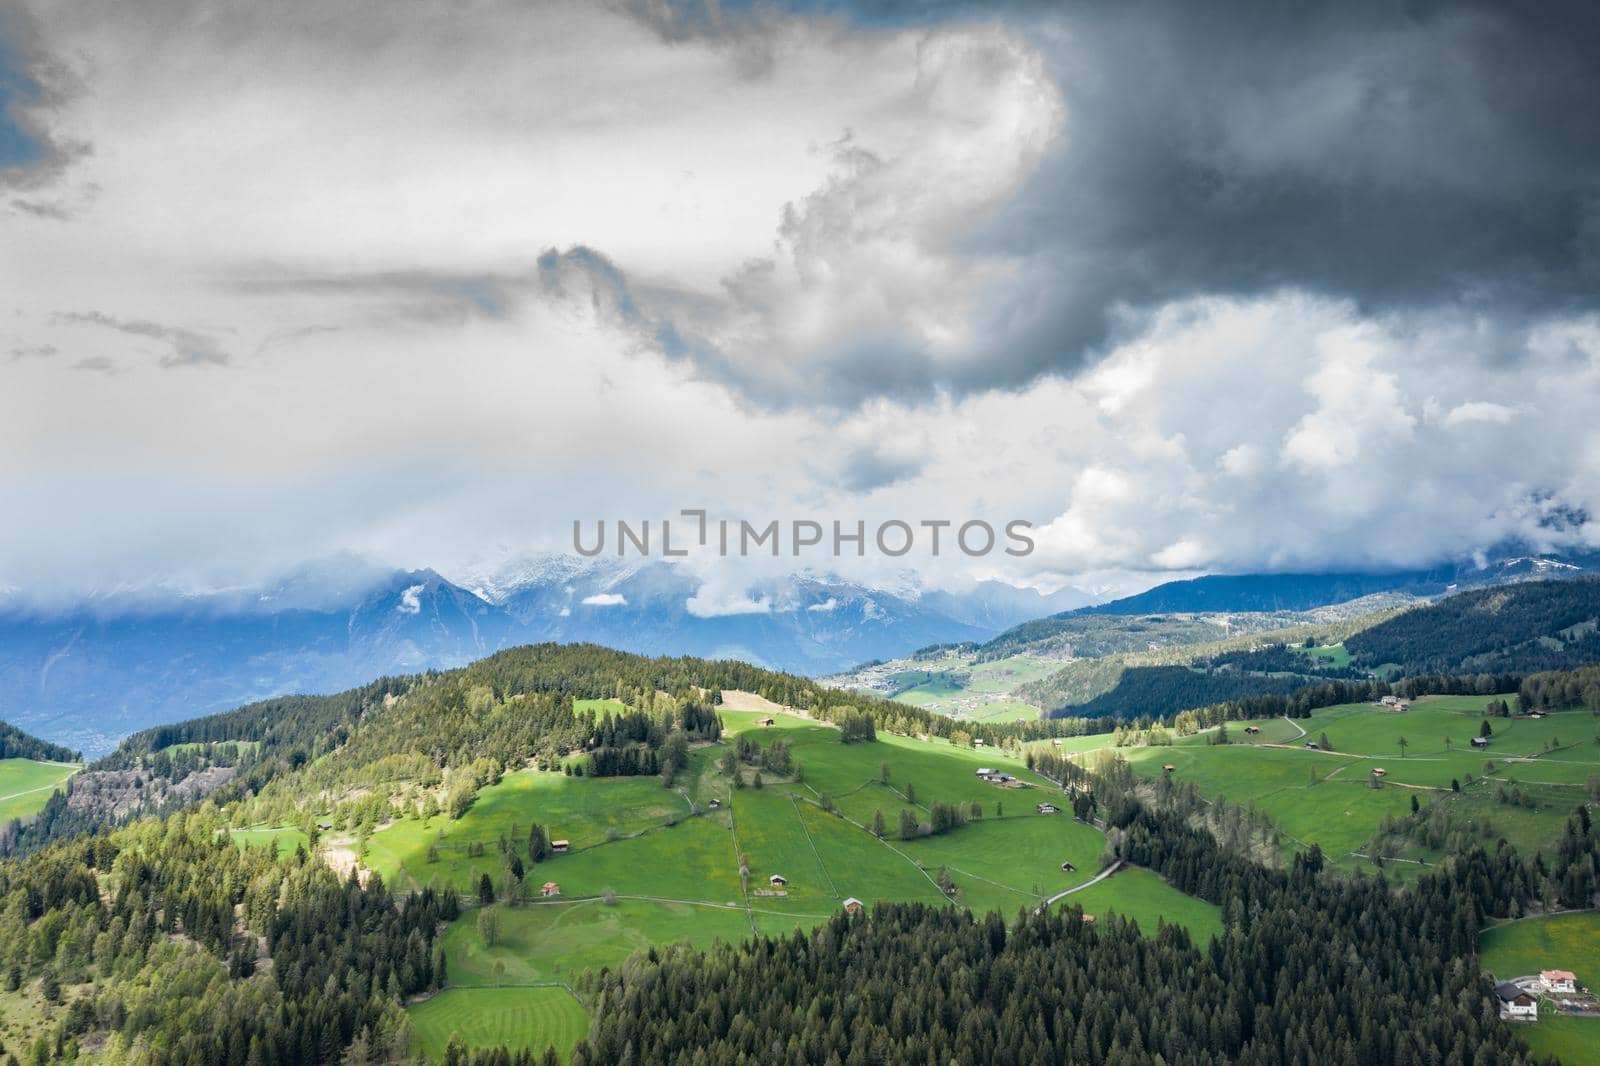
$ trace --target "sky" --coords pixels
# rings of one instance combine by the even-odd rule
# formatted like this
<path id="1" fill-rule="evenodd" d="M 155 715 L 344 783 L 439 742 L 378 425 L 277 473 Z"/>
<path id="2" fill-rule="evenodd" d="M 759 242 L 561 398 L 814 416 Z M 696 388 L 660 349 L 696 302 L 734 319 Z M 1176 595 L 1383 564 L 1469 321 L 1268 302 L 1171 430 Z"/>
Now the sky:
<path id="1" fill-rule="evenodd" d="M 802 561 L 870 581 L 911 569 L 931 588 L 991 577 L 1030 587 L 1120 587 L 1199 572 L 1395 568 L 1466 559 L 1510 545 L 1553 551 L 1600 547 L 1600 63 L 1600 8 L 1584 3 L 1103 4 L 552 2 L 473 0 L 457 3 L 0 0 L 0 588 L 56 599 L 146 583 L 193 589 L 247 586 L 341 553 L 454 575 L 571 545 L 573 521 L 662 519 L 690 507 L 732 519 L 1032 521 L 1034 552 Z M 696 560 L 725 585 L 796 561 Z"/>

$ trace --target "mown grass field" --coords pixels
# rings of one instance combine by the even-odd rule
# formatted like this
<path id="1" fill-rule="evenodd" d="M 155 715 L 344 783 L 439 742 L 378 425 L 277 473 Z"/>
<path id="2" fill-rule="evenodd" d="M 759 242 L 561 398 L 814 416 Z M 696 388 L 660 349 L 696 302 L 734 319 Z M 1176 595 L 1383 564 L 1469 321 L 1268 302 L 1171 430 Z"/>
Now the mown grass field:
<path id="1" fill-rule="evenodd" d="M 539 1052 L 553 1044 L 560 1053 L 568 1053 L 579 1038 L 587 1033 L 588 1014 L 569 991 L 562 987 L 486 988 L 482 989 L 448 989 L 409 1009 L 422 1050 L 431 1059 L 440 1060 L 453 1033 L 460 1033 L 469 1047 L 503 1045 L 515 1051 L 526 1047 Z"/>
<path id="2" fill-rule="evenodd" d="M 1479 936 L 1482 968 L 1502 980 L 1533 974 L 1546 969 L 1564 969 L 1574 973 L 1580 985 L 1600 989 L 1600 912 L 1584 912 L 1529 918 L 1489 927 Z"/>
<path id="3" fill-rule="evenodd" d="M 229 830 L 229 838 L 239 847 L 271 847 L 275 840 L 279 856 L 292 854 L 297 848 L 304 847 L 309 848 L 309 841 L 304 831 L 295 827 L 278 827 L 256 827 Z"/>
<path id="4" fill-rule="evenodd" d="M 1600 911 L 1522 919 L 1491 927 L 1480 935 L 1480 964 L 1499 981 L 1532 974 L 1545 969 L 1565 969 L 1575 973 L 1580 986 L 1594 989 L 1600 985 Z M 1541 1005 L 1539 1021 L 1531 1026 L 1519 1026 L 1517 1031 L 1537 1053 L 1556 1055 L 1567 1066 L 1600 1063 L 1600 1018 L 1560 1016 L 1548 1001 Z"/>
<path id="5" fill-rule="evenodd" d="M 0 759 L 0 823 L 33 815 L 42 810 L 49 798 L 80 767 L 76 765 L 16 758 Z"/>
<path id="6" fill-rule="evenodd" d="M 1188 930 L 1197 945 L 1204 946 L 1211 938 L 1223 934 L 1221 908 L 1187 895 L 1172 887 L 1152 871 L 1128 866 L 1095 885 L 1065 897 L 1058 903 L 1058 907 L 1078 907 L 1098 921 L 1113 913 L 1137 922 L 1142 934 L 1154 937 L 1162 921 L 1183 926 Z"/>
<path id="7" fill-rule="evenodd" d="M 472 907 L 444 933 L 450 989 L 412 1009 L 424 1052 L 437 1057 L 454 1030 L 471 1045 L 509 1042 L 518 1047 L 571 1046 L 577 1016 L 539 985 L 572 982 L 583 970 L 618 965 L 639 948 L 685 942 L 701 947 L 814 927 L 838 912 L 845 899 L 951 904 L 1008 915 L 1094 876 L 1105 841 L 1099 830 L 1064 815 L 1038 816 L 1033 805 L 1047 798 L 1066 806 L 1058 789 L 1027 771 L 1019 758 L 990 750 L 881 734 L 877 743 L 845 744 L 838 729 L 797 715 L 754 710 L 724 710 L 725 743 L 699 749 L 672 791 L 657 778 L 596 779 L 520 770 L 485 790 L 460 820 L 402 821 L 372 835 L 364 861 L 392 883 L 448 881 L 472 896 L 482 872 L 502 885 L 501 835 L 525 850 L 526 829 L 534 820 L 573 842 L 573 850 L 528 868 L 526 882 L 536 890 L 547 880 L 559 885 L 561 896 L 517 905 L 493 904 L 499 928 L 488 943 Z M 715 763 L 740 732 L 767 746 L 784 739 L 797 772 L 764 775 L 763 787 L 736 788 Z M 938 837 L 897 839 L 902 808 L 927 822 L 934 802 L 980 805 L 983 816 Z M 1164 907 L 1173 921 L 1195 920 L 1207 935 L 1216 922 L 1201 903 L 1185 910 L 1180 895 L 1155 879 L 1137 902 L 1140 922 Z M 1000 789 L 975 777 L 979 767 L 1003 768 L 1028 782 L 1028 788 Z M 957 893 L 952 901 L 937 886 L 940 867 L 947 868 Z M 884 840 L 871 833 L 873 814 L 882 811 L 887 826 Z M 425 859 L 430 841 L 440 845 L 436 863 Z M 483 857 L 465 853 L 472 841 L 484 844 Z M 1118 874 L 1118 883 L 1137 886 L 1139 877 Z M 788 881 L 780 890 L 768 884 L 775 873 Z M 748 864 L 748 883 L 740 877 L 740 857 Z M 777 720 L 770 728 L 757 723 L 769 713 Z"/>

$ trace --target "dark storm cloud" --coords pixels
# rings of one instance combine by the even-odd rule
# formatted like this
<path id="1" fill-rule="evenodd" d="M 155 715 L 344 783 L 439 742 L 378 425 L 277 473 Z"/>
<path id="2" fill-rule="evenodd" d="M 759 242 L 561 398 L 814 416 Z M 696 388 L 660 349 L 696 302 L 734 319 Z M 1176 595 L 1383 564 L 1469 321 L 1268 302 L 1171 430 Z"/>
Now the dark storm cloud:
<path id="1" fill-rule="evenodd" d="M 1004 257 L 1018 265 L 1013 282 L 987 292 L 975 314 L 983 351 L 935 367 L 893 338 L 879 338 L 817 360 L 842 389 L 898 389 L 878 372 L 892 352 L 897 367 L 925 370 L 904 388 L 1017 386 L 1042 373 L 1076 369 L 1141 310 L 1200 294 L 1249 295 L 1292 288 L 1355 301 L 1364 313 L 1451 309 L 1505 322 L 1509 333 L 1527 315 L 1595 309 L 1600 277 L 1600 3 L 1388 3 L 1320 4 L 1150 2 L 1047 5 L 800 3 L 790 10 L 869 28 L 1002 19 L 1045 53 L 1066 106 L 1062 137 L 1021 191 L 962 238 L 963 254 Z M 668 39 L 746 31 L 772 10 L 767 4 L 633 4 Z"/>
<path id="2" fill-rule="evenodd" d="M 53 127 L 52 121 L 59 106 L 78 86 L 77 78 L 66 64 L 42 45 L 32 18 L 16 0 L 0 0 L 0 189 L 35 190 L 49 185 L 64 172 L 70 163 L 89 152 L 89 145 Z M 31 200 L 12 204 L 32 214 L 58 218 L 64 210 L 58 206 Z"/>

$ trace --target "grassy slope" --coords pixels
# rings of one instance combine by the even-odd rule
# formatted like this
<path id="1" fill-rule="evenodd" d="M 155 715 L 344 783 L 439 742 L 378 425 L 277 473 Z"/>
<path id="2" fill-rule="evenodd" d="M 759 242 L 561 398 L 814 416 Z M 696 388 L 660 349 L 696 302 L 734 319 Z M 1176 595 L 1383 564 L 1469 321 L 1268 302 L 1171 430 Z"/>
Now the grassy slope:
<path id="1" fill-rule="evenodd" d="M 1288 837 L 1291 848 L 1319 843 L 1332 861 L 1348 868 L 1368 862 L 1352 853 L 1364 851 L 1385 815 L 1407 816 L 1413 794 L 1423 803 L 1447 802 L 1491 825 L 1493 833 L 1548 848 L 1558 837 L 1570 810 L 1585 799 L 1587 778 L 1600 774 L 1600 746 L 1594 742 L 1594 719 L 1584 711 L 1561 712 L 1542 719 L 1490 719 L 1494 734 L 1488 751 L 1473 750 L 1469 740 L 1478 733 L 1487 696 L 1426 697 L 1401 714 L 1366 704 L 1331 707 L 1291 724 L 1281 719 L 1263 720 L 1259 737 L 1246 736 L 1243 723 L 1229 723 L 1230 745 L 1212 746 L 1205 736 L 1184 738 L 1172 746 L 1118 749 L 1139 774 L 1156 779 L 1171 762 L 1179 779 L 1193 780 L 1207 797 L 1260 806 Z M 1516 782 L 1536 797 L 1538 808 L 1512 806 L 1494 801 L 1495 787 Z M 1060 750 L 1090 754 L 1111 747 L 1110 736 L 1067 738 Z M 1318 740 L 1326 732 L 1332 753 L 1305 750 L 1305 740 Z M 1408 863 L 1388 866 L 1390 876 L 1404 876 L 1420 868 Z M 1369 787 L 1375 767 L 1386 770 L 1380 790 Z M 1434 861 L 1437 855 L 1410 851 L 1400 858 Z M 1452 779 L 1465 785 L 1460 795 L 1449 791 Z M 1398 740 L 1408 740 L 1403 757 Z"/>
<path id="2" fill-rule="evenodd" d="M 512 908 L 499 904 L 501 937 L 493 949 L 484 945 L 472 910 L 445 934 L 452 986 L 452 990 L 413 1009 L 424 1048 L 435 1055 L 455 1027 L 472 1043 L 500 1040 L 488 1016 L 507 1008 L 502 990 L 480 986 L 565 981 L 585 968 L 619 964 L 638 947 L 684 941 L 702 946 L 761 933 L 782 934 L 826 920 L 846 898 L 942 901 L 933 879 L 942 863 L 987 876 L 1002 864 L 1004 878 L 957 875 L 964 903 L 1008 912 L 1035 900 L 1033 882 L 1051 889 L 1090 876 L 1103 840 L 1097 831 L 1064 818 L 1044 819 L 1030 813 L 1043 789 L 999 790 L 978 781 L 972 771 L 984 764 L 1024 772 L 1015 759 L 946 743 L 886 737 L 877 744 L 843 745 L 835 729 L 789 714 L 770 730 L 755 725 L 759 712 L 729 712 L 723 714 L 730 734 L 747 729 L 763 745 L 783 736 L 805 771 L 805 782 L 771 778 L 765 788 L 734 790 L 713 768 L 721 746 L 700 750 L 679 786 L 702 796 L 701 814 L 690 817 L 684 796 L 663 789 L 658 779 L 582 779 L 532 771 L 506 775 L 459 821 L 403 822 L 374 834 L 366 861 L 389 877 L 423 883 L 437 875 L 467 888 L 483 870 L 499 880 L 498 838 L 515 821 L 523 831 L 535 819 L 572 840 L 577 850 L 542 863 L 528 875 L 535 884 L 552 879 L 561 885 L 563 900 Z M 881 808 L 894 826 L 907 782 L 915 783 L 922 818 L 927 803 L 981 800 L 988 818 L 943 837 L 906 844 L 875 839 L 861 823 Z M 765 889 L 770 873 L 790 878 L 786 897 L 746 896 L 739 879 L 739 854 L 749 858 L 752 889 Z M 527 1013 L 518 1040 L 535 1047 L 561 1034 Z M 430 866 L 424 852 L 441 827 L 449 850 Z M 487 842 L 487 856 L 470 859 L 458 850 L 471 839 Z M 819 806 L 824 791 L 840 796 L 836 814 Z M 611 907 L 594 898 L 608 887 L 622 897 Z M 607 841 L 608 826 L 640 835 Z M 1058 869 L 1069 855 L 1081 869 L 1073 876 Z M 1007 818 L 993 818 L 994 803 L 1011 802 Z M 883 762 L 890 763 L 890 787 L 878 782 Z M 668 812 L 682 818 L 675 826 L 663 827 Z M 720 792 L 719 808 L 707 805 Z"/>
<path id="3" fill-rule="evenodd" d="M 448 989 L 409 1009 L 424 1053 L 436 1061 L 441 1058 L 452 1033 L 459 1032 L 470 1046 L 504 1045 L 513 1050 L 528 1048 L 539 1051 L 552 1044 L 564 1055 L 587 1032 L 588 1014 L 570 992 L 560 987 L 522 988 Z"/>
<path id="4" fill-rule="evenodd" d="M 1114 913 L 1136 921 L 1144 935 L 1154 936 L 1161 921 L 1186 927 L 1196 942 L 1202 945 L 1212 937 L 1221 935 L 1223 928 L 1221 908 L 1189 896 L 1170 886 L 1156 874 L 1140 868 L 1126 868 L 1099 883 L 1064 898 L 1058 906 L 1076 906 L 1099 920 L 1105 915 Z"/>
<path id="5" fill-rule="evenodd" d="M 78 765 L 10 758 L 0 760 L 0 822 L 32 815 L 43 809 L 51 794 L 79 769 Z"/>
<path id="6" fill-rule="evenodd" d="M 309 847 L 309 841 L 304 831 L 295 827 L 254 827 L 245 829 L 234 829 L 229 831 L 230 839 L 239 847 L 268 847 L 275 841 L 280 856 L 291 854 L 299 847 Z"/>
<path id="7" fill-rule="evenodd" d="M 481 871 L 500 879 L 497 839 L 515 822 L 523 835 L 533 820 L 574 841 L 574 853 L 554 857 L 529 872 L 530 882 L 556 881 L 563 898 L 512 907 L 495 904 L 501 931 L 493 948 L 484 943 L 472 909 L 444 934 L 452 989 L 412 1009 L 424 1049 L 435 1056 L 455 1028 L 471 1043 L 498 1043 L 513 1031 L 518 1046 L 570 1045 L 567 1013 L 543 1017 L 555 989 L 494 987 L 569 982 L 584 969 L 618 965 L 638 948 L 684 941 L 703 947 L 758 934 L 782 935 L 826 921 L 846 899 L 945 902 L 935 882 L 941 865 L 950 868 L 960 905 L 1008 915 L 1094 876 L 1104 841 L 1100 831 L 1064 816 L 1038 816 L 1033 804 L 1059 792 L 1001 752 L 885 735 L 875 744 L 843 744 L 835 728 L 786 713 L 769 729 L 756 724 L 763 711 L 723 711 L 728 737 L 745 731 L 764 746 L 784 738 L 805 779 L 767 777 L 763 788 L 735 789 L 714 767 L 723 745 L 700 749 L 677 786 L 699 801 L 699 813 L 691 815 L 685 795 L 663 789 L 658 778 L 589 779 L 526 771 L 486 789 L 461 821 L 403 822 L 374 834 L 366 861 L 388 878 L 422 884 L 436 876 L 470 889 Z M 909 807 L 923 821 L 933 801 L 982 805 L 984 817 L 938 838 L 896 840 L 899 810 Z M 1160 897 L 1173 920 L 1195 919 L 1206 936 L 1216 921 L 1201 905 Z M 1000 789 L 975 778 L 979 766 L 1004 768 L 1033 782 L 1031 789 Z M 437 864 L 427 864 L 424 852 L 442 827 L 444 848 Z M 890 836 L 881 841 L 868 830 L 875 811 L 883 812 Z M 786 896 L 765 895 L 772 873 L 787 877 Z M 741 853 L 750 865 L 749 895 L 738 878 Z M 486 856 L 468 859 L 463 844 L 484 841 Z M 597 899 L 608 887 L 619 897 L 613 905 Z M 607 828 L 637 835 L 607 840 Z M 906 785 L 915 786 L 916 804 L 906 803 Z M 1155 912 L 1140 902 L 1141 922 Z M 889 783 L 879 780 L 883 763 L 889 766 Z"/>
<path id="8" fill-rule="evenodd" d="M 1590 912 L 1527 919 L 1495 926 L 1482 933 L 1479 957 L 1484 970 L 1502 979 L 1534 974 L 1544 969 L 1569 969 L 1577 976 L 1579 984 L 1593 989 L 1600 985 L 1600 913 Z M 1557 1016 L 1548 1004 L 1542 1006 L 1540 1022 L 1518 1031 L 1535 1051 L 1555 1055 L 1567 1066 L 1600 1063 L 1600 1019 Z"/>

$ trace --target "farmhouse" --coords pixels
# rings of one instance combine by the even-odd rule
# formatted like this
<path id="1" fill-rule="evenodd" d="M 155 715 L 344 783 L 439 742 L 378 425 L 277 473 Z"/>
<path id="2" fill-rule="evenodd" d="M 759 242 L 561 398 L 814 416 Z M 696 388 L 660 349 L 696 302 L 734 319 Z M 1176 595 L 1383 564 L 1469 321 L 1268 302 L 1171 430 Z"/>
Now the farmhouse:
<path id="1" fill-rule="evenodd" d="M 1539 979 L 1540 985 L 1545 991 L 1553 993 L 1576 993 L 1576 977 L 1572 972 L 1560 970 L 1546 970 L 1540 972 Z"/>
<path id="2" fill-rule="evenodd" d="M 551 850 L 556 853 L 567 853 L 570 849 L 570 842 L 565 839 L 553 839 L 550 842 Z"/>
<path id="3" fill-rule="evenodd" d="M 1060 809 L 1055 805 L 1051 803 L 1045 802 L 1036 805 L 1036 812 L 1041 815 L 1051 815 L 1060 813 Z"/>
<path id="4" fill-rule="evenodd" d="M 774 887 L 782 887 L 787 885 L 787 880 L 783 875 L 774 874 L 769 877 L 769 884 Z"/>
<path id="5" fill-rule="evenodd" d="M 1513 982 L 1500 982 L 1496 987 L 1496 994 L 1499 1001 L 1499 1011 L 1501 1019 L 1536 1021 L 1538 1008 L 1537 999 Z"/>
<path id="6" fill-rule="evenodd" d="M 775 723 L 775 719 L 769 716 L 757 719 L 757 724 L 763 727 L 772 727 Z"/>
<path id="7" fill-rule="evenodd" d="M 554 882 L 545 882 L 541 889 L 541 896 L 546 897 L 556 897 L 560 895 L 560 889 L 558 884 Z"/>
<path id="8" fill-rule="evenodd" d="M 849 897 L 844 900 L 842 906 L 845 912 L 851 914 L 859 913 L 864 906 L 860 900 L 853 897 Z"/>
<path id="9" fill-rule="evenodd" d="M 1489 738 L 1480 736 L 1471 738 L 1471 743 L 1474 748 L 1486 748 L 1489 744 Z"/>
<path id="10" fill-rule="evenodd" d="M 997 774 L 999 772 L 992 768 L 978 768 L 975 772 L 976 776 L 980 778 L 986 778 Z"/>

